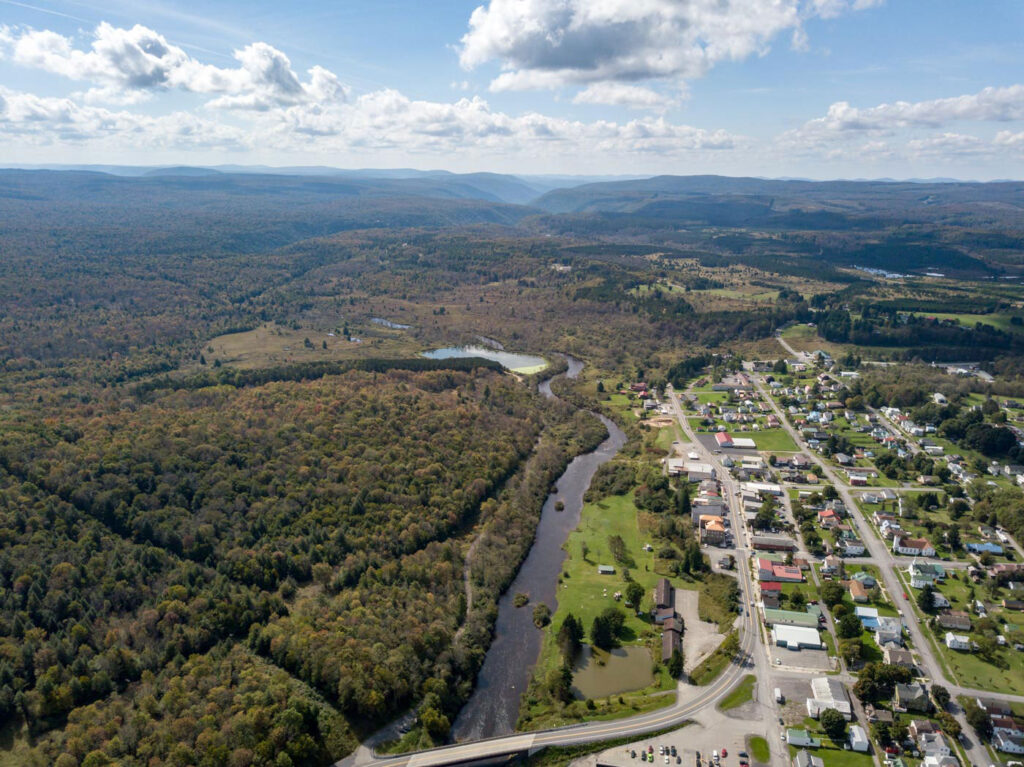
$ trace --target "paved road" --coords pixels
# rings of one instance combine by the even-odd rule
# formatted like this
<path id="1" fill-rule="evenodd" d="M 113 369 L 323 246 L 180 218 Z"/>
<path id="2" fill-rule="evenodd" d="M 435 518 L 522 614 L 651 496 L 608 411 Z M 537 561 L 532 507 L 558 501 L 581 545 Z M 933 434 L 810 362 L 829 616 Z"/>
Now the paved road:
<path id="1" fill-rule="evenodd" d="M 899 566 L 893 561 L 892 553 L 868 528 L 868 524 L 851 494 L 833 469 L 813 451 L 806 451 L 812 460 L 820 466 L 821 473 L 831 481 L 862 531 L 861 537 L 874 564 L 878 567 L 889 596 L 905 618 L 905 624 L 921 659 L 922 669 L 932 682 L 941 684 L 947 688 L 953 697 L 960 695 L 990 695 L 987 691 L 960 687 L 946 678 L 936 657 L 929 639 L 925 636 L 915 618 L 916 613 L 908 600 L 903 598 L 904 586 L 897 578 L 894 568 Z M 799 445 L 803 444 L 802 439 L 775 401 L 766 391 L 761 379 L 757 378 L 755 384 L 777 414 L 781 423 Z M 964 743 L 972 765 L 984 765 L 990 762 L 987 752 L 980 744 L 975 734 Z M 962 711 L 957 708 L 954 713 L 965 734 L 973 734 Z M 999 698 L 1024 700 L 1024 696 L 1010 696 L 1000 695 Z"/>
<path id="2" fill-rule="evenodd" d="M 690 421 L 683 411 L 677 394 L 669 384 L 666 391 L 673 412 L 687 438 L 700 457 L 701 461 L 709 463 L 716 468 L 716 475 L 721 483 L 723 496 L 728 500 L 731 528 L 735 542 L 734 552 L 741 591 L 741 609 L 745 618 L 743 622 L 744 640 L 750 639 L 752 645 L 762 645 L 751 652 L 753 665 L 759 691 L 758 700 L 768 702 L 775 709 L 773 693 L 769 686 L 770 656 L 767 644 L 762 644 L 762 627 L 751 604 L 756 604 L 757 598 L 749 567 L 750 550 L 743 516 L 738 500 L 739 483 L 732 479 L 730 472 L 720 463 L 720 457 L 714 454 L 697 438 Z M 788 751 L 775 753 L 780 741 L 781 730 L 774 717 L 769 723 L 768 741 L 776 759 L 788 760 Z"/>

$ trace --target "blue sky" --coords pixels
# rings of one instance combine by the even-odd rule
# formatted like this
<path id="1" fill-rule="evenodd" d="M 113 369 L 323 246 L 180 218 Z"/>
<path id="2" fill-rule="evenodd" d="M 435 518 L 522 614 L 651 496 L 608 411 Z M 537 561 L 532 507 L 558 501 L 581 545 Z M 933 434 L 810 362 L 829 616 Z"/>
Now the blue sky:
<path id="1" fill-rule="evenodd" d="M 1024 176 L 1024 4 L 1015 1 L 891 0 L 538 0 L 318 2 L 115 0 L 0 0 L 0 163 L 250 164 L 439 168 L 540 173 L 712 173 L 778 176 L 1019 178 Z"/>

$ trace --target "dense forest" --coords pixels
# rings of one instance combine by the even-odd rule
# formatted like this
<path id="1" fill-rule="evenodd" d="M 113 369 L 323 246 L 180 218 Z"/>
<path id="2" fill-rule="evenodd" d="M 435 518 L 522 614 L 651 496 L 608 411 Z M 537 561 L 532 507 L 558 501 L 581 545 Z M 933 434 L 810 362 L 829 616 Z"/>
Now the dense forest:
<path id="1" fill-rule="evenodd" d="M 438 345 L 490 342 L 549 357 L 574 353 L 611 380 L 687 381 L 708 364 L 733 367 L 788 323 L 818 321 L 825 338 L 910 353 L 902 342 L 984 351 L 1009 382 L 1019 376 L 1019 340 L 1012 328 L 955 327 L 910 316 L 956 297 L 959 307 L 1009 312 L 1017 303 L 1011 287 L 987 285 L 978 302 L 955 285 L 903 295 L 845 266 L 866 238 L 893 243 L 899 238 L 862 199 L 856 224 L 830 210 L 806 216 L 794 200 L 767 215 L 764 200 L 742 200 L 729 212 L 727 194 L 681 206 L 671 201 L 609 210 L 596 203 L 565 211 L 531 198 L 529 189 L 500 177 L 394 183 L 381 180 L 247 176 L 115 178 L 96 173 L 0 172 L 0 715 L 15 762 L 36 765 L 321 765 L 350 752 L 359 737 L 406 708 L 418 713 L 420 746 L 441 742 L 471 688 L 490 641 L 497 601 L 528 550 L 544 500 L 569 459 L 604 439 L 602 424 L 578 408 L 589 403 L 570 387 L 555 383 L 563 403 L 538 396 L 535 377 L 510 375 L 486 360 L 427 361 L 419 354 Z M 954 263 L 978 273 L 1011 269 L 1012 225 L 980 237 L 977 210 L 964 208 L 938 238 Z M 985 451 L 998 451 L 1001 436 L 957 411 L 946 420 Z M 864 377 L 863 395 L 899 399 L 908 383 Z M 651 481 L 637 499 L 645 509 L 670 502 Z M 1010 506 L 995 496 L 985 502 L 1000 519 Z M 601 473 L 597 484 L 613 489 L 626 480 Z M 952 191 L 947 212 L 962 204 Z"/>

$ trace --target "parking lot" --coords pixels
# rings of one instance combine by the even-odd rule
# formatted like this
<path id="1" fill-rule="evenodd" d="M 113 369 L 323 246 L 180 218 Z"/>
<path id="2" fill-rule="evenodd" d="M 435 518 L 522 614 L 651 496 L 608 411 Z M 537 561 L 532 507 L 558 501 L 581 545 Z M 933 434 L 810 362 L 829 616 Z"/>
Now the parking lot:
<path id="1" fill-rule="evenodd" d="M 805 649 L 793 650 L 773 645 L 770 649 L 771 664 L 775 667 L 782 668 L 786 667 L 812 670 L 831 671 L 834 667 L 834 659 L 829 656 L 826 650 Z"/>
<path id="2" fill-rule="evenodd" d="M 571 763 L 571 767 L 634 767 L 641 764 L 652 764 L 651 760 L 641 761 L 641 752 L 653 748 L 653 764 L 665 765 L 665 755 L 659 753 L 659 747 L 664 746 L 669 755 L 669 763 L 695 767 L 698 751 L 700 755 L 702 767 L 713 765 L 712 755 L 715 750 L 726 749 L 727 755 L 719 760 L 720 767 L 739 767 L 740 760 L 750 762 L 750 758 L 741 756 L 746 750 L 746 739 L 752 735 L 766 736 L 768 723 L 760 715 L 750 721 L 731 718 L 716 709 L 705 709 L 696 716 L 694 723 L 666 735 L 639 740 L 625 747 L 616 747 L 592 756 L 580 758 Z M 676 757 L 671 756 L 671 746 L 676 747 Z M 770 743 L 774 751 L 779 746 Z"/>
<path id="3" fill-rule="evenodd" d="M 806 702 L 807 698 L 811 696 L 810 678 L 804 678 L 791 676 L 773 675 L 770 682 L 772 690 L 778 688 L 784 696 L 784 704 L 780 704 L 781 715 L 787 726 L 800 725 L 807 715 Z"/>

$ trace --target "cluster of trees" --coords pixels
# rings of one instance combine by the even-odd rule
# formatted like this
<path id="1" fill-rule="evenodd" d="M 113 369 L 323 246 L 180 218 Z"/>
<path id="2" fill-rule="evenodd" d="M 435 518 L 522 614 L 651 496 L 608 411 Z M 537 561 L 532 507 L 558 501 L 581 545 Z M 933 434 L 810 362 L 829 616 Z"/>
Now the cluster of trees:
<path id="1" fill-rule="evenodd" d="M 124 692 L 71 711 L 66 726 L 47 735 L 25 756 L 26 764 L 63 767 L 116 764 L 137 767 L 153 764 L 228 764 L 243 767 L 285 767 L 328 763 L 338 754 L 352 750 L 357 741 L 347 722 L 318 694 L 238 644 L 221 644 L 207 654 L 175 659 L 157 673 L 146 670 L 137 683 Z"/>
<path id="2" fill-rule="evenodd" d="M 521 562 L 552 481 L 576 453 L 595 446 L 607 434 L 599 421 L 557 403 L 544 403 L 508 377 L 488 372 L 392 371 L 385 374 L 356 371 L 304 382 L 151 391 L 131 400 L 120 394 L 67 402 L 59 419 L 45 422 L 17 409 L 5 413 L 0 438 L 0 715 L 24 721 L 49 744 L 90 733 L 80 758 L 97 749 L 126 763 L 161 755 L 150 743 L 180 729 L 183 748 L 221 744 L 239 764 L 269 764 L 264 754 L 286 752 L 297 763 L 321 763 L 352 745 L 347 723 L 374 720 L 416 700 L 427 702 L 420 717 L 431 737 L 444 737 L 449 719 L 468 693 L 490 639 L 495 602 Z M 276 679 L 300 680 L 330 704 L 331 728 L 322 722 L 321 702 L 297 718 L 287 711 L 298 692 L 268 699 L 291 724 L 279 732 L 260 718 L 255 737 L 223 728 L 231 710 L 202 715 L 194 734 L 154 716 L 144 689 L 168 689 L 184 673 L 195 706 L 208 706 L 210 689 L 240 684 L 221 660 L 241 652 Z M 450 540 L 470 519 L 480 519 L 485 530 L 470 567 L 475 603 L 467 613 L 461 549 Z M 131 737 L 99 727 L 113 716 L 132 724 Z M 269 691 L 283 688 L 269 682 L 256 685 Z"/>
<path id="3" fill-rule="evenodd" d="M 1024 342 L 1018 334 L 998 329 L 990 325 L 979 323 L 970 328 L 929 317 L 892 311 L 876 314 L 865 312 L 859 318 L 852 315 L 847 309 L 837 306 L 826 311 L 819 312 L 817 318 L 818 333 L 825 339 L 835 343 L 849 343 L 861 346 L 909 347 L 910 351 L 903 354 L 908 360 L 917 357 L 931 361 L 954 361 L 963 357 L 968 348 L 972 359 L 991 359 L 1007 352 L 1024 348 Z"/>

